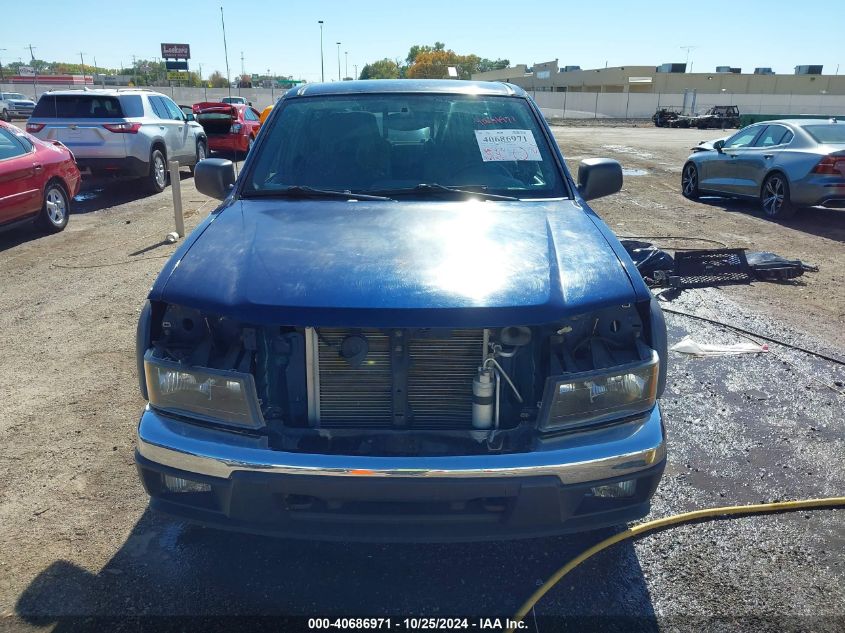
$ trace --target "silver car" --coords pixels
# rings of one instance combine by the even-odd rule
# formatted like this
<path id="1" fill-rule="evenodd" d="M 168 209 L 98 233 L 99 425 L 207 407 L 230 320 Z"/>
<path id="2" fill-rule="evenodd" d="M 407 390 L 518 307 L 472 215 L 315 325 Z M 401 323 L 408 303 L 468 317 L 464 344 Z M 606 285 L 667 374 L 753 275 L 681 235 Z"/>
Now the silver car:
<path id="1" fill-rule="evenodd" d="M 183 166 L 193 167 L 207 156 L 208 141 L 203 127 L 164 94 L 142 89 L 55 90 L 42 94 L 26 127 L 27 131 L 43 140 L 59 140 L 72 151 L 83 175 L 99 174 L 143 179 L 149 191 L 160 192 L 166 187 L 168 174 L 167 161 L 176 160 Z"/>
<path id="2" fill-rule="evenodd" d="M 687 198 L 696 199 L 701 195 L 711 194 L 758 200 L 764 213 L 772 219 L 786 219 L 792 217 L 798 208 L 810 206 L 845 208 L 845 124 L 834 119 L 789 119 L 760 122 L 743 128 L 730 137 L 697 147 L 684 165 L 682 172 L 682 193 Z"/>

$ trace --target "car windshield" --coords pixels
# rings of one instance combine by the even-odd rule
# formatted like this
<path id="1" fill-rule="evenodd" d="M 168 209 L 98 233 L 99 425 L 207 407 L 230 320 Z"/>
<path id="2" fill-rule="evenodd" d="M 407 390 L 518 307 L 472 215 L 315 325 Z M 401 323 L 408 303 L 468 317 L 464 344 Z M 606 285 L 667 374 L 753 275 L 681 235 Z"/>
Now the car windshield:
<path id="1" fill-rule="evenodd" d="M 265 135 L 245 181 L 243 195 L 270 195 L 294 186 L 365 193 L 418 196 L 449 195 L 445 187 L 482 190 L 487 193 L 523 198 L 562 197 L 569 196 L 551 149 L 535 115 L 525 99 L 509 97 L 429 94 L 363 95 L 294 98 L 283 103 L 271 126 L 261 132 Z"/>
<path id="2" fill-rule="evenodd" d="M 833 124 L 819 125 L 809 125 L 803 128 L 819 143 L 828 143 L 841 144 L 845 143 L 845 125 L 838 123 Z"/>

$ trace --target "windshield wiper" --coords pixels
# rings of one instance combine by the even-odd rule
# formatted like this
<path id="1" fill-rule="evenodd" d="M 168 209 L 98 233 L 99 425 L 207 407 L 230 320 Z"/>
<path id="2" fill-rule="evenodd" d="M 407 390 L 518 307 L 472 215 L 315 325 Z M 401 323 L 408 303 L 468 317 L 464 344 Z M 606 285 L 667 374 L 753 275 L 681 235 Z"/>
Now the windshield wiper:
<path id="1" fill-rule="evenodd" d="M 395 195 L 419 193 L 420 194 L 454 194 L 478 196 L 489 200 L 518 201 L 519 198 L 511 196 L 488 193 L 483 190 L 488 187 L 484 186 L 479 187 L 480 191 L 459 188 L 447 186 L 437 183 L 422 183 L 413 187 L 385 190 L 377 190 L 378 193 L 386 195 Z"/>
<path id="2" fill-rule="evenodd" d="M 243 198 L 264 197 L 312 198 L 326 197 L 359 200 L 388 201 L 392 198 L 380 195 L 374 195 L 348 191 L 320 189 L 306 186 L 291 186 L 281 189 L 267 189 L 248 191 L 244 191 Z"/>

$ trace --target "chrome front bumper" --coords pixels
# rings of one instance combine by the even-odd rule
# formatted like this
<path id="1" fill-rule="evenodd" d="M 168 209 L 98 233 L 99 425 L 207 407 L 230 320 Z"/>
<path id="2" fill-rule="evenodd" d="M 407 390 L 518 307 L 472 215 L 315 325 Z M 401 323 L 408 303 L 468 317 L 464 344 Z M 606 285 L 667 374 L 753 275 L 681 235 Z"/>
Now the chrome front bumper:
<path id="1" fill-rule="evenodd" d="M 206 427 L 161 414 L 148 406 L 139 423 L 137 434 L 137 454 L 151 462 L 190 473 L 226 479 L 238 472 L 354 478 L 379 477 L 408 478 L 498 478 L 556 476 L 562 484 L 575 484 L 633 475 L 661 463 L 665 459 L 666 447 L 660 409 L 656 406 L 644 417 L 613 426 L 575 433 L 556 438 L 538 440 L 532 452 L 505 454 L 424 457 L 376 457 L 283 452 L 270 449 L 266 441 Z"/>

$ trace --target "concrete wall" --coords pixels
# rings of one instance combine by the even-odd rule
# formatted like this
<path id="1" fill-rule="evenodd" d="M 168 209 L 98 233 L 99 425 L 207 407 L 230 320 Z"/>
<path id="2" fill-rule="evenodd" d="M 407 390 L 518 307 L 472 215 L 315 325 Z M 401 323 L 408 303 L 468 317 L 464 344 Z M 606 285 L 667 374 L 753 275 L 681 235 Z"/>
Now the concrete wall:
<path id="1" fill-rule="evenodd" d="M 654 94 L 582 92 L 539 92 L 533 93 L 529 91 L 546 116 L 554 118 L 650 118 L 659 106 L 684 106 L 684 93 Z M 741 113 L 780 114 L 812 114 L 845 115 L 845 95 L 783 95 L 761 94 L 733 94 L 696 93 L 695 98 L 695 112 L 703 112 L 713 105 L 737 105 Z M 687 106 L 691 101 L 691 94 L 687 94 Z"/>
<path id="2" fill-rule="evenodd" d="M 170 96 L 179 105 L 190 105 L 203 101 L 218 101 L 223 97 L 228 95 L 229 91 L 225 88 L 220 89 L 202 88 L 157 87 L 148 89 Z M 259 88 L 237 90 L 233 88 L 230 93 L 234 96 L 243 96 L 252 102 L 253 106 L 260 111 L 265 107 L 272 104 L 284 91 Z M 0 84 L 0 91 L 19 92 L 32 97 L 34 89 L 33 85 L 15 84 Z M 45 91 L 50 90 L 82 89 L 78 86 L 37 85 L 36 98 Z"/>
<path id="3" fill-rule="evenodd" d="M 628 66 L 560 72 L 557 61 L 534 65 L 532 73 L 527 73 L 523 65 L 491 72 L 474 74 L 472 79 L 510 81 L 528 90 L 537 91 L 579 90 L 593 92 L 611 92 L 628 91 L 663 93 L 682 93 L 686 90 L 711 93 L 726 92 L 731 93 L 764 94 L 845 95 L 845 75 L 762 75 L 707 72 L 685 73 L 657 73 L 654 66 Z"/>
<path id="4" fill-rule="evenodd" d="M 684 106 L 684 93 L 585 92 L 555 92 L 529 91 L 548 118 L 650 118 L 659 106 Z M 757 94 L 732 93 L 728 92 L 710 93 L 700 91 L 696 94 L 695 111 L 701 112 L 714 105 L 737 105 L 741 113 L 782 114 L 816 114 L 845 115 L 845 95 Z M 170 96 L 179 104 L 189 105 L 202 101 L 216 101 L 229 94 L 228 89 L 179 88 L 175 87 L 154 89 Z M 257 88 L 240 90 L 240 94 L 250 100 L 259 111 L 271 103 L 284 91 Z M 1 90 L 21 92 L 31 96 L 32 90 L 19 85 L 3 85 Z M 238 95 L 238 89 L 233 89 L 231 95 Z M 687 106 L 691 101 L 691 92 L 687 97 Z M 66 88 L 53 86 L 57 90 Z"/>

